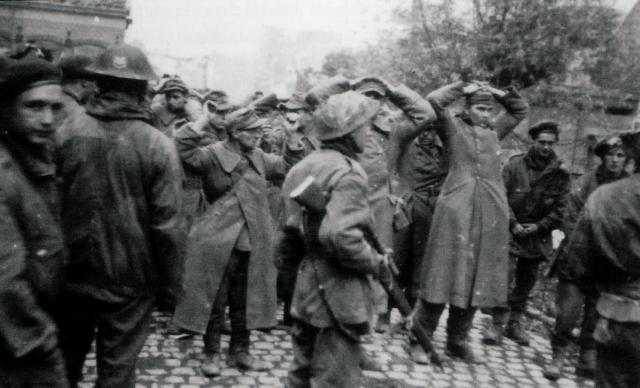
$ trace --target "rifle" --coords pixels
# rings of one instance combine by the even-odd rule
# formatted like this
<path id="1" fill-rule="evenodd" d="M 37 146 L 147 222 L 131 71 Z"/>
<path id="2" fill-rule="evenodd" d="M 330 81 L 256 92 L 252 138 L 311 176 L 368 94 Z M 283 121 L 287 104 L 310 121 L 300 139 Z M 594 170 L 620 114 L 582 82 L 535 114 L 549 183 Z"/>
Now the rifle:
<path id="1" fill-rule="evenodd" d="M 313 176 L 309 176 L 297 187 L 291 192 L 290 197 L 308 211 L 318 214 L 324 213 L 327 201 L 327 195 L 314 180 Z M 403 317 L 411 317 L 412 309 L 404 294 L 398 285 L 395 278 L 398 274 L 397 268 L 391 262 L 390 269 L 391 273 L 388 280 L 380 282 L 391 300 L 399 310 Z M 424 327 L 418 322 L 413 321 L 411 326 L 411 330 L 426 353 L 430 354 L 431 362 L 442 370 L 443 368 L 442 363 Z M 378 253 L 384 255 L 389 255 L 371 229 L 365 228 L 363 231 L 365 238 Z"/>

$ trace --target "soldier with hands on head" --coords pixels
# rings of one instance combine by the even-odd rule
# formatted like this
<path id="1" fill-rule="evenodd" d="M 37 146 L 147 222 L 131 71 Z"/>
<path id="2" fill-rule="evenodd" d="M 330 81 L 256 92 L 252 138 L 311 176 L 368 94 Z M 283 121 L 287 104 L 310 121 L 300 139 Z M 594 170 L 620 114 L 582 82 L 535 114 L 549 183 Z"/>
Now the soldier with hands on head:
<path id="1" fill-rule="evenodd" d="M 219 376 L 222 367 L 221 340 L 225 307 L 230 306 L 231 339 L 227 364 L 243 370 L 263 370 L 267 368 L 265 362 L 253 358 L 250 353 L 250 330 L 274 327 L 276 322 L 276 282 L 277 272 L 273 257 L 275 224 L 271 216 L 267 194 L 267 182 L 281 180 L 290 166 L 298 160 L 303 148 L 296 133 L 288 133 L 283 156 L 264 152 L 256 146 L 262 135 L 264 121 L 251 108 L 241 108 L 229 114 L 226 119 L 227 140 L 204 146 L 199 145 L 209 118 L 202 117 L 194 123 L 184 126 L 176 135 L 178 151 L 184 164 L 201 175 L 205 195 L 210 205 L 206 212 L 196 220 L 188 237 L 185 270 L 182 282 L 182 291 L 176 309 L 173 322 L 181 329 L 204 334 L 204 360 L 201 371 L 208 377 Z"/>
<path id="2" fill-rule="evenodd" d="M 447 352 L 454 357 L 473 363 L 475 358 L 467 343 L 467 338 L 476 309 L 503 306 L 507 303 L 508 281 L 509 206 L 501 174 L 500 146 L 499 141 L 527 116 L 528 104 L 513 88 L 506 92 L 494 88 L 485 83 L 460 81 L 434 91 L 427 98 L 438 115 L 438 134 L 448 155 L 449 171 L 439 195 L 421 269 L 420 297 L 414 309 L 414 319 L 418 319 L 429 333 L 434 333 L 445 305 L 449 304 L 449 317 L 447 323 Z M 496 116 L 494 112 L 496 101 L 506 110 Z M 452 103 L 462 99 L 462 110 Z"/>

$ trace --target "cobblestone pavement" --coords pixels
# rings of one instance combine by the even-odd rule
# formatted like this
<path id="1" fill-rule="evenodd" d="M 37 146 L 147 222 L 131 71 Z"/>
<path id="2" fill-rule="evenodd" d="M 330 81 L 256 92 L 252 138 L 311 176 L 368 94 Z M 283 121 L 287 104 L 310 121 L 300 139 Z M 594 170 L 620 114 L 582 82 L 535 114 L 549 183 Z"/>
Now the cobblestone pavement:
<path id="1" fill-rule="evenodd" d="M 482 322 L 487 318 L 481 314 L 477 314 L 471 334 L 471 344 L 476 354 L 483 357 L 485 363 L 471 365 L 448 358 L 444 353 L 446 311 L 435 335 L 435 345 L 443 359 L 444 370 L 440 371 L 429 366 L 413 364 L 407 354 L 408 342 L 403 334 L 386 335 L 376 334 L 363 347 L 381 364 L 383 371 L 379 372 L 364 371 L 362 387 L 501 387 L 508 388 L 559 387 L 564 388 L 581 387 L 593 387 L 592 381 L 579 379 L 573 374 L 573 365 L 565 367 L 564 376 L 556 383 L 552 383 L 543 377 L 543 366 L 552 358 L 548 339 L 532 334 L 530 347 L 521 347 L 506 338 L 501 347 L 488 347 L 481 343 Z M 269 332 L 252 332 L 252 355 L 273 365 L 269 372 L 241 372 L 231 368 L 222 369 L 222 377 L 211 379 L 202 376 L 199 370 L 201 353 L 203 344 L 201 337 L 178 340 L 169 338 L 163 333 L 169 317 L 155 312 L 152 332 L 146 342 L 138 363 L 137 387 L 143 388 L 250 387 L 282 387 L 292 358 L 292 353 L 290 337 L 285 330 L 273 330 Z M 85 366 L 85 381 L 80 387 L 92 387 L 96 376 L 95 355 L 91 352 Z M 223 352 L 228 348 L 228 335 L 223 337 Z M 400 318 L 395 311 L 391 321 L 396 321 Z"/>

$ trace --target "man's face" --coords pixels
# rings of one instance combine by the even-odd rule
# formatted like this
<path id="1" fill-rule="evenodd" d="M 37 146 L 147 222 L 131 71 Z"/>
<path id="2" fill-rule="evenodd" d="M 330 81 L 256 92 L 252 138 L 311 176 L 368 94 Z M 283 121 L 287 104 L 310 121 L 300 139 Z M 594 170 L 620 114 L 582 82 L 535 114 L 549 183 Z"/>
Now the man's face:
<path id="1" fill-rule="evenodd" d="M 9 118 L 11 124 L 9 129 L 14 136 L 20 137 L 26 140 L 30 143 L 40 145 L 49 144 L 54 141 L 55 132 L 63 121 L 64 117 L 64 109 L 62 89 L 60 85 L 52 84 L 34 87 L 20 94 L 15 100 L 12 112 Z"/>
<path id="2" fill-rule="evenodd" d="M 469 117 L 474 126 L 479 126 L 485 128 L 489 127 L 491 117 L 493 113 L 494 109 L 493 105 L 485 104 L 474 104 L 469 107 L 468 110 Z"/>
<path id="3" fill-rule="evenodd" d="M 617 174 L 621 173 L 625 167 L 626 162 L 627 158 L 625 152 L 620 148 L 614 148 L 607 153 L 604 157 L 604 165 L 606 170 L 612 173 Z"/>
<path id="4" fill-rule="evenodd" d="M 243 151 L 248 151 L 252 150 L 257 147 L 258 141 L 262 138 L 263 131 L 261 127 L 257 128 L 238 130 L 233 130 L 233 136 L 240 146 Z"/>
<path id="5" fill-rule="evenodd" d="M 166 104 L 168 112 L 176 113 L 181 111 L 185 108 L 187 101 L 186 94 L 180 91 L 170 91 L 165 94 Z"/>
<path id="6" fill-rule="evenodd" d="M 553 151 L 553 147 L 557 141 L 557 138 L 555 134 L 546 132 L 541 132 L 534 141 L 534 145 L 533 146 L 539 155 L 546 157 L 550 155 Z"/>

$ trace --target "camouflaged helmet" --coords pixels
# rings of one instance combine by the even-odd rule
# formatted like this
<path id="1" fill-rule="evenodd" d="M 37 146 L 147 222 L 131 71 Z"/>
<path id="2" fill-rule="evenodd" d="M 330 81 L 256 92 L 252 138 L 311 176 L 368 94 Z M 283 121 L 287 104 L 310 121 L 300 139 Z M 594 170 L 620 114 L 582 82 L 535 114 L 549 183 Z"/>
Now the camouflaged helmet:
<path id="1" fill-rule="evenodd" d="M 95 62 L 87 68 L 89 72 L 100 75 L 129 80 L 144 81 L 150 81 L 158 78 L 145 54 L 139 49 L 133 46 L 124 44 L 119 44 L 108 48 L 96 58 Z"/>
<path id="2" fill-rule="evenodd" d="M 320 141 L 324 141 L 338 138 L 350 134 L 365 125 L 370 124 L 377 113 L 380 106 L 377 101 L 370 99 L 359 93 L 353 91 L 349 91 L 344 93 L 332 96 L 323 104 L 322 104 L 314 114 L 314 119 L 317 137 Z"/>

